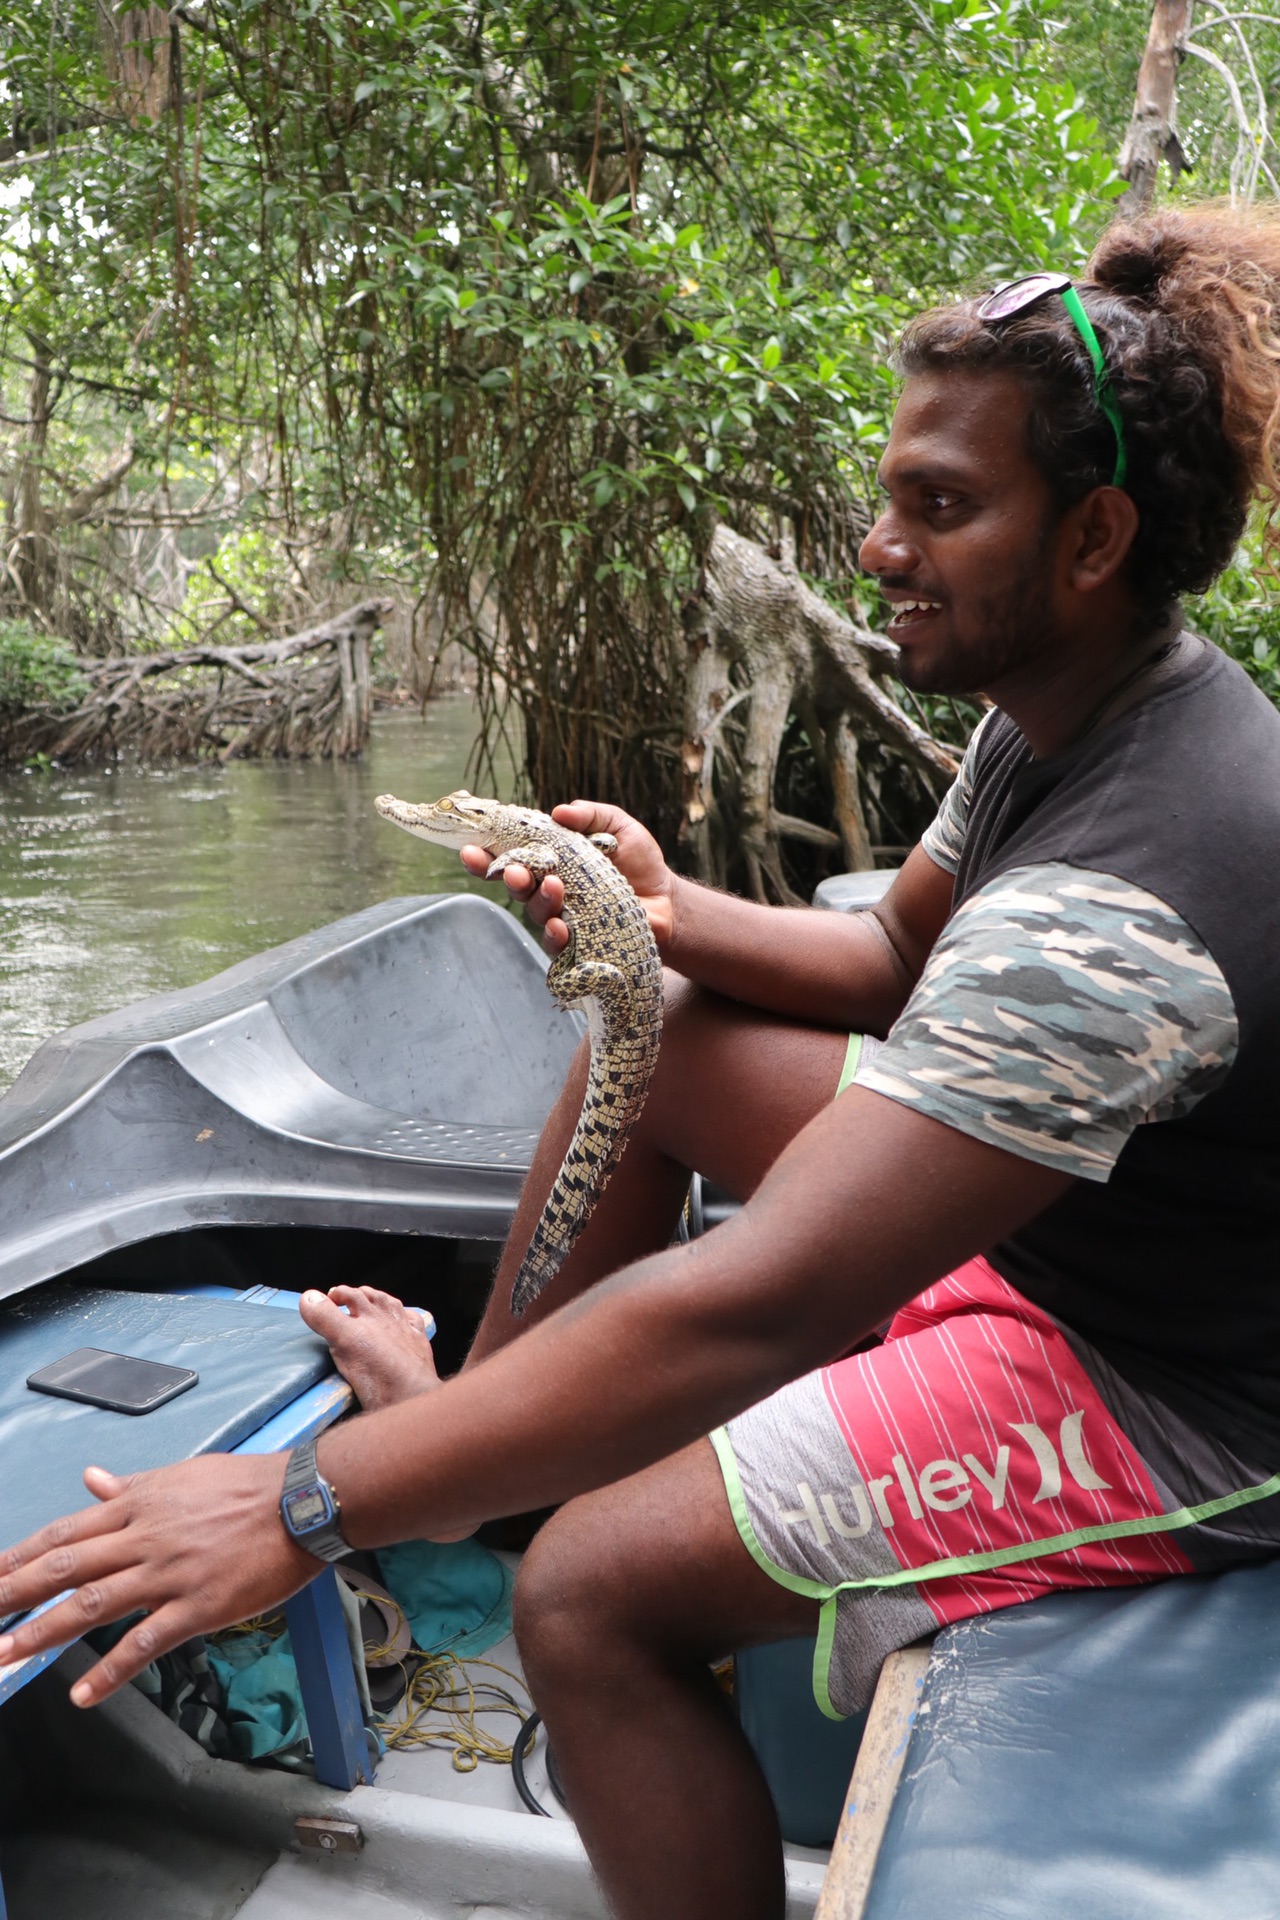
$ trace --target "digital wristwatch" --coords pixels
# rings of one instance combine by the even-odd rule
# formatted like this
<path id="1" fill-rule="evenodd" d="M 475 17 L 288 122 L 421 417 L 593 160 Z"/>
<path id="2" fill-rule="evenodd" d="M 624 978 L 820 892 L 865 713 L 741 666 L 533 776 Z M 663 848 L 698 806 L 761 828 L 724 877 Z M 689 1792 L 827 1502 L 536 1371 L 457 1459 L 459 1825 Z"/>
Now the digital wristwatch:
<path id="1" fill-rule="evenodd" d="M 339 1527 L 340 1505 L 334 1490 L 320 1472 L 316 1462 L 316 1441 L 312 1438 L 296 1447 L 291 1454 L 284 1479 L 280 1505 L 282 1521 L 290 1537 L 315 1557 L 328 1562 L 339 1560 L 352 1551 Z"/>

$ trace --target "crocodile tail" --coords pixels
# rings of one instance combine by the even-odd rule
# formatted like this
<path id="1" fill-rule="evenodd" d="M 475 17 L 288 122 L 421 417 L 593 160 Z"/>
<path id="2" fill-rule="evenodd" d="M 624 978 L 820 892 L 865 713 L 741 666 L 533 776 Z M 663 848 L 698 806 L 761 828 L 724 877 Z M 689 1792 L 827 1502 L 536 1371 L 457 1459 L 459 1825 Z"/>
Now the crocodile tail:
<path id="1" fill-rule="evenodd" d="M 569 1149 L 544 1206 L 512 1290 L 511 1309 L 516 1318 L 523 1314 L 559 1271 L 587 1223 L 621 1153 L 622 1143 L 615 1135 L 606 1154 L 587 1147 L 591 1135 L 592 1103 L 588 1097 Z"/>
<path id="2" fill-rule="evenodd" d="M 555 1240 L 545 1231 L 545 1220 L 540 1220 L 532 1241 L 513 1284 L 510 1306 L 513 1317 L 520 1318 L 541 1294 L 560 1269 L 571 1247 L 563 1239 Z"/>
<path id="3" fill-rule="evenodd" d="M 629 1092 L 620 1098 L 615 1078 L 616 1070 L 594 1055 L 583 1107 L 563 1163 L 545 1203 L 512 1290 L 511 1312 L 519 1318 L 552 1280 L 580 1236 L 623 1153 L 628 1134 L 643 1105 L 656 1061 L 656 1038 L 650 1046 L 635 1048 L 628 1072 L 616 1078 L 631 1081 Z"/>

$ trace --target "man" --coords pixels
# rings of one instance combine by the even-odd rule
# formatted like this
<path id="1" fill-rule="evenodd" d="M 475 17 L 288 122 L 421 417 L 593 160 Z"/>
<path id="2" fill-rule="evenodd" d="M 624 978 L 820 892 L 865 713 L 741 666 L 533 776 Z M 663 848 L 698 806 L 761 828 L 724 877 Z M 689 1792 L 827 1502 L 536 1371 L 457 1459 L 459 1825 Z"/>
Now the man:
<path id="1" fill-rule="evenodd" d="M 351 1546 L 463 1534 L 485 1517 L 566 1502 L 527 1555 L 516 1598 L 521 1648 L 588 1852 L 620 1920 L 782 1913 L 782 1860 L 768 1790 L 706 1667 L 734 1647 L 822 1630 L 821 1687 L 836 1710 L 864 1698 L 882 1654 L 938 1623 L 1066 1585 L 1126 1584 L 1249 1557 L 1277 1541 L 1276 1501 L 1252 1497 L 1275 1463 L 1280 1397 L 1274 1289 L 1280 1132 L 1271 1095 L 1280 1046 L 1280 720 L 1236 667 L 1179 628 L 1175 595 L 1225 565 L 1271 456 L 1278 378 L 1255 312 L 1280 282 L 1280 231 L 1212 208 L 1114 230 L 1097 250 L 1083 297 L 1062 275 L 922 318 L 903 343 L 907 379 L 880 474 L 887 499 L 861 553 L 888 601 L 909 685 L 987 693 L 995 704 L 940 815 L 876 912 L 848 918 L 759 908 L 677 879 L 642 826 L 613 809 L 579 802 L 558 812 L 565 825 L 611 832 L 672 972 L 662 1056 L 648 1106 L 590 1226 L 517 1340 L 503 1303 L 577 1112 L 581 1068 L 549 1120 L 471 1360 L 458 1378 L 438 1385 L 417 1325 L 394 1300 L 357 1287 L 303 1300 L 369 1412 L 321 1438 L 318 1458 Z M 72 1693 L 92 1705 L 175 1641 L 277 1604 L 318 1564 L 281 1522 L 282 1460 L 214 1456 L 121 1482 L 94 1468 L 85 1477 L 98 1503 L 0 1559 L 0 1612 L 76 1588 L 73 1598 L 0 1644 L 14 1658 L 141 1607 L 150 1611 Z M 745 1199 L 741 1213 L 701 1241 L 669 1247 L 691 1167 Z M 556 881 L 531 902 L 553 945 L 565 938 Z M 1239 1495 L 1225 1518 L 1179 1512 Z"/>

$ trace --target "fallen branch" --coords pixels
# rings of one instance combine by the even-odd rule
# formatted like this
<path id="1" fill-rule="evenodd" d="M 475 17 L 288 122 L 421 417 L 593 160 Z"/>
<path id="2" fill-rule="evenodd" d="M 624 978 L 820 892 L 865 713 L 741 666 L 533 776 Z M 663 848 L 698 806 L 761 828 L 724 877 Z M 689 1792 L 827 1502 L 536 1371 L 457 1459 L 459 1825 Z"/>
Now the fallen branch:
<path id="1" fill-rule="evenodd" d="M 197 757 L 355 757 L 367 743 L 372 710 L 371 637 L 394 603 L 371 599 L 300 633 L 240 647 L 197 646 L 161 652 L 80 662 L 88 692 L 73 709 L 40 704 L 0 711 L 0 758 L 12 764 L 42 753 L 61 762 L 114 758 L 125 752 L 145 760 Z"/>

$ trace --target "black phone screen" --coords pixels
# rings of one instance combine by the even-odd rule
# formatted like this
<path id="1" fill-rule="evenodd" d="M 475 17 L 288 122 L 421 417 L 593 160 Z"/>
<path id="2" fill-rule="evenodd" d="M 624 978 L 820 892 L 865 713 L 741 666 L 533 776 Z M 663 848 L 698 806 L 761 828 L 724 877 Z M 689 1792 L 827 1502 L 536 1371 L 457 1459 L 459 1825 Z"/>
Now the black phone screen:
<path id="1" fill-rule="evenodd" d="M 93 1348 L 82 1348 L 33 1373 L 26 1381 L 29 1389 L 123 1413 L 140 1414 L 147 1413 L 195 1385 L 199 1376 L 192 1370 Z"/>

